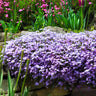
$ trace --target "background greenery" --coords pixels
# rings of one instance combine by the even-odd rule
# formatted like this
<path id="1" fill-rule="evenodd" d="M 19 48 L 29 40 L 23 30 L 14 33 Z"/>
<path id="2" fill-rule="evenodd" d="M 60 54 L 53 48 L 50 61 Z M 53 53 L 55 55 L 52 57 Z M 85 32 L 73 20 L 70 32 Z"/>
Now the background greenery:
<path id="1" fill-rule="evenodd" d="M 21 30 L 30 30 L 28 29 L 35 31 L 46 26 L 58 26 L 66 29 L 70 29 L 74 31 L 75 30 L 81 30 L 88 29 L 91 25 L 92 27 L 94 15 L 96 11 L 96 0 L 84 0 L 84 6 L 80 7 L 79 4 L 78 0 L 45 0 L 47 1 L 41 0 L 9 0 L 4 0 L 1 6 L 2 10 L 1 9 L 0 19 L 1 17 L 0 21 L 1 25 L 0 28 L 4 30 L 2 31 L 5 31 L 5 27 L 4 27 L 6 24 L 7 31 L 10 32 L 11 35 L 15 33 L 20 31 Z M 90 1 L 93 4 L 89 4 Z M 46 12 L 44 11 L 45 9 L 46 11 Z"/>

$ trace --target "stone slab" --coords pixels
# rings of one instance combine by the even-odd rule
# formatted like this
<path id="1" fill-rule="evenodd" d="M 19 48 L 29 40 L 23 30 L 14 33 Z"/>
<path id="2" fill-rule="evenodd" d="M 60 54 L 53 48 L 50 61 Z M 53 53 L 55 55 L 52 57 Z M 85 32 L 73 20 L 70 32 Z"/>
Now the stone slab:
<path id="1" fill-rule="evenodd" d="M 47 88 L 36 91 L 37 96 L 64 96 L 68 94 L 68 92 L 63 89 L 65 88 L 60 89 L 59 87 L 55 88 L 51 88 L 45 89 Z"/>
<path id="2" fill-rule="evenodd" d="M 83 88 L 73 90 L 72 95 L 73 96 L 96 96 L 96 89 L 90 89 L 87 87 Z"/>
<path id="3" fill-rule="evenodd" d="M 7 79 L 3 79 L 2 84 L 0 89 L 0 93 L 8 93 L 8 80 Z M 12 84 L 15 84 L 16 80 L 14 79 L 12 79 L 12 82 L 15 82 Z M 20 91 L 20 88 L 18 86 L 16 91 Z"/>

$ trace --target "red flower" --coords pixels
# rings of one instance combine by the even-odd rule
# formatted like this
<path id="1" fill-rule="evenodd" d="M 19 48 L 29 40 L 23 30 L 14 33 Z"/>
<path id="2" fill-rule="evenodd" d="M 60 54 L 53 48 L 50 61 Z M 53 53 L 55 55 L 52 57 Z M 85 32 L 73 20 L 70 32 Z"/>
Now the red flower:
<path id="1" fill-rule="evenodd" d="M 80 7 L 84 6 L 84 1 L 86 0 L 78 0 L 79 4 Z"/>

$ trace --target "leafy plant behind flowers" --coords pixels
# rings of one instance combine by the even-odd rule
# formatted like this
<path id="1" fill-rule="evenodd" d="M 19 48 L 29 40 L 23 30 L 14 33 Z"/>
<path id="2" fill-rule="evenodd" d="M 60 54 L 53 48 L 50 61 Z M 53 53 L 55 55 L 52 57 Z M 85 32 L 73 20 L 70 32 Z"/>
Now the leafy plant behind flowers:
<path id="1" fill-rule="evenodd" d="M 64 14 L 61 15 L 55 14 L 55 16 L 58 26 L 69 29 L 76 30 L 80 30 L 80 23 L 81 25 L 80 18 L 80 12 L 76 13 L 75 14 L 73 10 L 69 10 L 68 15 L 69 16 L 64 16 Z M 85 23 L 85 22 L 84 21 L 84 23 Z M 84 27 L 84 26 L 83 25 L 83 27 Z"/>
<path id="2" fill-rule="evenodd" d="M 40 14 L 36 15 L 34 14 L 36 20 L 34 21 L 36 22 L 32 22 L 32 26 L 33 24 L 32 29 L 33 30 L 35 31 L 41 28 L 44 28 L 46 23 L 45 16 L 44 17 L 44 12 L 40 9 L 38 9 L 38 13 Z"/>
<path id="3" fill-rule="evenodd" d="M 82 11 L 81 15 L 82 21 L 86 22 L 85 23 L 84 27 L 86 30 L 89 26 L 90 28 L 90 26 L 93 22 L 94 14 L 96 10 L 96 0 L 72 0 L 73 2 L 73 10 L 74 8 L 75 12 L 80 11 L 81 12 Z M 81 4 L 81 2 L 82 2 L 82 3 Z M 83 15 L 83 16 L 82 17 L 82 15 Z"/>
<path id="4" fill-rule="evenodd" d="M 93 22 L 89 22 L 93 20 L 91 19 L 90 19 L 94 14 L 94 8 L 96 11 L 96 1 L 94 0 L 15 0 L 17 1 L 13 0 L 9 1 L 3 2 L 2 6 L 0 7 L 4 8 L 0 11 L 2 14 L 0 14 L 2 20 L 3 20 L 10 23 L 10 21 L 13 20 L 13 26 L 16 26 L 20 17 L 21 18 L 23 19 L 20 22 L 22 23 L 20 28 L 23 29 L 24 29 L 25 26 L 27 28 L 25 29 L 32 28 L 30 29 L 37 30 L 46 26 L 60 26 L 67 28 L 71 28 L 71 30 L 81 30 L 86 28 Z M 80 1 L 78 2 L 84 1 L 84 3 L 82 7 L 78 5 L 81 5 L 77 2 Z M 61 20 L 56 20 L 58 19 L 57 17 L 61 18 L 65 18 Z M 61 16 L 56 16 L 58 15 L 63 15 Z M 79 14 L 80 16 L 76 15 Z M 70 14 L 71 12 L 72 14 L 72 15 Z M 68 24 L 66 23 L 67 21 L 68 23 Z M 12 24 L 8 24 L 10 25 Z M 76 25 L 77 23 L 77 27 Z M 71 18 L 72 17 L 74 18 Z M 28 28 L 27 27 L 28 25 Z"/>
<path id="5" fill-rule="evenodd" d="M 4 33 L 5 31 L 10 34 L 9 36 L 11 39 L 12 35 L 13 34 L 14 34 L 18 32 L 19 32 L 20 24 L 21 19 L 20 21 L 19 19 L 19 22 L 15 25 L 17 26 L 14 25 L 12 21 L 8 22 L 6 22 L 2 20 L 0 20 L 0 22 L 2 25 Z"/>

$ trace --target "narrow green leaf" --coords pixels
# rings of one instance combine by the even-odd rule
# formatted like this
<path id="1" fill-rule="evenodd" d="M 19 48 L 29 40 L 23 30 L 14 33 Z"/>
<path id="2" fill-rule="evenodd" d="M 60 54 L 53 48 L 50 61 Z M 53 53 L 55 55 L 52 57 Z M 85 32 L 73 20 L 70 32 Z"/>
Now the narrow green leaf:
<path id="1" fill-rule="evenodd" d="M 3 70 L 1 68 L 2 65 L 0 65 L 0 89 L 2 84 L 3 78 Z"/>
<path id="2" fill-rule="evenodd" d="M 21 62 L 19 71 L 18 76 L 16 82 L 14 93 L 15 93 L 19 80 L 21 71 L 22 66 L 22 62 L 24 53 L 24 50 L 22 50 L 21 55 Z"/>
<path id="3" fill-rule="evenodd" d="M 2 26 L 5 33 L 5 30 L 7 27 L 6 23 L 4 22 L 6 21 L 0 20 L 0 22 L 2 25 Z"/>
<path id="4" fill-rule="evenodd" d="M 10 72 L 8 70 L 8 96 L 14 96 L 13 83 L 11 79 Z"/>
<path id="5" fill-rule="evenodd" d="M 23 96 L 28 96 L 29 91 L 28 90 L 26 86 L 24 90 Z"/>
<path id="6" fill-rule="evenodd" d="M 27 59 L 27 64 L 26 62 L 27 67 L 24 79 L 22 85 L 21 92 L 21 96 L 22 96 L 24 88 L 24 86 L 26 78 L 28 71 L 29 59 Z"/>

